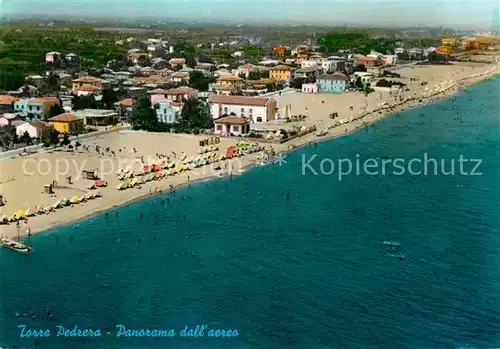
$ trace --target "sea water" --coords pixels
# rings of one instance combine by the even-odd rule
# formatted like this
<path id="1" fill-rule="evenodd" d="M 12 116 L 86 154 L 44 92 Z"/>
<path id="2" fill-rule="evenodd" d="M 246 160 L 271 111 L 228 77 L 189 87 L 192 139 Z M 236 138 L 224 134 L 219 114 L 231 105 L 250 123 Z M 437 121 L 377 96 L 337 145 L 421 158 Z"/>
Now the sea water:
<path id="1" fill-rule="evenodd" d="M 500 117 L 498 99 L 500 78 L 496 77 L 437 103 L 397 114 L 346 137 L 301 148 L 284 159 L 286 163 L 255 168 L 242 176 L 195 184 L 172 195 L 155 196 L 83 221 L 34 236 L 28 241 L 36 251 L 29 255 L 0 250 L 0 345 L 27 348 L 346 348 L 453 348 L 466 345 L 478 348 L 500 347 Z M 450 161 L 461 157 L 482 160 L 478 175 L 351 174 L 340 179 L 336 174 L 313 174 L 302 162 L 317 153 L 319 159 L 406 159 L 429 157 Z M 134 331 L 166 331 L 164 336 L 118 336 L 119 325 Z M 21 336 L 21 327 L 49 332 L 50 336 Z M 228 331 L 236 336 L 208 336 L 209 330 Z M 395 250 L 381 243 L 386 240 L 402 243 Z M 84 330 L 98 332 L 100 336 L 79 336 Z"/>

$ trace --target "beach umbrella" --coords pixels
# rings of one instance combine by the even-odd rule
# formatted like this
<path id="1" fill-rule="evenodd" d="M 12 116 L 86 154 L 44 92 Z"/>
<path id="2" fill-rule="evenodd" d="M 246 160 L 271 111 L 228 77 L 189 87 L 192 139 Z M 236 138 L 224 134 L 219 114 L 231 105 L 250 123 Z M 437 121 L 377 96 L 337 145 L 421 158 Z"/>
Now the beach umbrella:
<path id="1" fill-rule="evenodd" d="M 78 203 L 78 199 L 79 197 L 80 196 L 76 195 L 74 196 L 70 199 L 70 203 L 74 204 Z"/>
<path id="2" fill-rule="evenodd" d="M 14 216 L 18 219 L 20 219 L 25 216 L 25 211 L 21 209 L 19 209 Z"/>

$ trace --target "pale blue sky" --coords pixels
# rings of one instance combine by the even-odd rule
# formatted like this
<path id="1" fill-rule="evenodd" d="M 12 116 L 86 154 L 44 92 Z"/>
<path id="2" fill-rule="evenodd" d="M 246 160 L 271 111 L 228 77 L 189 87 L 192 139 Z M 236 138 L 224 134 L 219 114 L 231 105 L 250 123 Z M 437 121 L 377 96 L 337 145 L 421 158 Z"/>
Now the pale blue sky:
<path id="1" fill-rule="evenodd" d="M 58 15 L 111 17 L 115 18 L 152 17 L 160 19 L 228 21 L 245 23 L 268 22 L 285 23 L 290 21 L 298 23 L 347 24 L 383 25 L 400 26 L 426 25 L 462 28 L 490 28 L 492 23 L 492 13 L 499 4 L 496 0 L 371 0 L 249 0 L 3 0 L 3 10 L 6 15 L 56 14 Z"/>

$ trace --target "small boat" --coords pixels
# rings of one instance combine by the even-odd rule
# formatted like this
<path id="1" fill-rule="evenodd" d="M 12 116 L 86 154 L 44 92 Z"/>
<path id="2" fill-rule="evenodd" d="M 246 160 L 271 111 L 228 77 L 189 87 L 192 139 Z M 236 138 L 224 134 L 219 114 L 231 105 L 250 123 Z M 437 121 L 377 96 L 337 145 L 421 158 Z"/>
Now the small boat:
<path id="1" fill-rule="evenodd" d="M 402 245 L 400 242 L 396 241 L 383 241 L 382 244 L 393 247 L 398 247 Z"/>
<path id="2" fill-rule="evenodd" d="M 1 239 L 0 242 L 3 246 L 9 249 L 19 252 L 21 252 L 25 253 L 32 252 L 32 248 L 28 246 L 13 240 L 5 239 Z"/>
<path id="3" fill-rule="evenodd" d="M 400 258 L 398 259 L 402 260 L 406 258 L 406 254 L 402 253 L 399 253 L 395 254 L 388 254 L 388 256 L 393 257 Z"/>

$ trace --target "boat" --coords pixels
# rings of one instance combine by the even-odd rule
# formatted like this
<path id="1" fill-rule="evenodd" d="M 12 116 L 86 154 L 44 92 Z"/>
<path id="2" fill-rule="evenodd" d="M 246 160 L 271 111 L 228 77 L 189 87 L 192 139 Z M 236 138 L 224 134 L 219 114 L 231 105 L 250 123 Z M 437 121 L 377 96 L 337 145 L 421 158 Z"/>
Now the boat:
<path id="1" fill-rule="evenodd" d="M 32 252 L 32 248 L 26 245 L 16 241 L 2 238 L 0 242 L 3 246 L 9 249 L 19 252 L 27 253 Z"/>
<path id="2" fill-rule="evenodd" d="M 382 244 L 393 247 L 398 247 L 402 245 L 400 242 L 396 241 L 383 241 Z"/>

